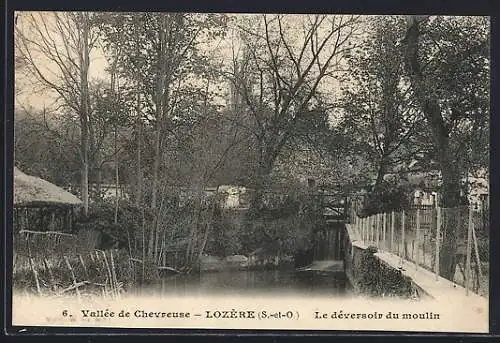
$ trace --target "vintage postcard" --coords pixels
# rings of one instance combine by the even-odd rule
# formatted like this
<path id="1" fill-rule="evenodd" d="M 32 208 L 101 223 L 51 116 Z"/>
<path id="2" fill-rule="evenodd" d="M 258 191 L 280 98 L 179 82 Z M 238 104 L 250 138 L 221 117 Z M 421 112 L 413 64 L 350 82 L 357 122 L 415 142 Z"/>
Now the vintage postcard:
<path id="1" fill-rule="evenodd" d="M 35 12 L 14 12 L 15 84 L 12 250 L 12 325 L 18 328 L 38 326 L 65 327 L 185 329 L 332 330 L 485 333 L 489 332 L 489 234 L 490 18 L 478 16 L 416 16 L 384 15 L 119 12 Z"/>

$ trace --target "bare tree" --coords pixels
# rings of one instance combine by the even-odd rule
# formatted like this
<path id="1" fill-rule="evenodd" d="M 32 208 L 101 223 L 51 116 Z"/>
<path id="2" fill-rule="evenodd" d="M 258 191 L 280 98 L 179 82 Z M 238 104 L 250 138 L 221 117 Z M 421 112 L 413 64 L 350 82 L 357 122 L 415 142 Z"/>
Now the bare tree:
<path id="1" fill-rule="evenodd" d="M 15 27 L 17 53 L 24 63 L 27 72 L 31 76 L 48 90 L 55 93 L 62 107 L 72 110 L 77 114 L 80 124 L 81 190 L 85 216 L 88 212 L 89 142 L 89 127 L 90 105 L 89 84 L 88 77 L 90 65 L 90 55 L 96 44 L 98 36 L 93 27 L 92 14 L 84 12 L 68 12 L 62 13 L 55 12 L 51 13 L 27 13 L 18 20 L 23 22 Z"/>
<path id="2" fill-rule="evenodd" d="M 233 65 L 230 77 L 237 92 L 248 109 L 248 113 L 252 120 L 253 131 L 258 144 L 258 163 L 255 180 L 256 193 L 252 203 L 254 208 L 260 207 L 262 192 L 275 161 L 292 134 L 297 120 L 305 114 L 317 95 L 321 84 L 327 77 L 335 77 L 337 72 L 341 69 L 345 53 L 351 49 L 350 40 L 356 33 L 358 18 L 353 16 L 337 16 L 323 15 L 303 16 L 302 18 L 278 15 L 262 15 L 257 18 L 251 17 L 249 21 L 239 26 L 242 43 L 241 53 Z"/>

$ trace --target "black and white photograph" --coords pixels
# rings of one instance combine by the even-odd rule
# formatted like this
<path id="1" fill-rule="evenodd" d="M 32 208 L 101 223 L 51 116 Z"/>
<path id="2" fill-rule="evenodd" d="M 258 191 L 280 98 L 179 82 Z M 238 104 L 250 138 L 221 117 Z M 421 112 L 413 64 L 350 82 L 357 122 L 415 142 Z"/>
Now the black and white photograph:
<path id="1" fill-rule="evenodd" d="M 12 237 L 12 321 L 15 326 L 99 327 L 177 329 L 348 330 L 487 333 L 489 329 L 490 252 L 490 18 L 485 16 L 138 12 L 18 11 L 14 12 L 14 134 Z"/>

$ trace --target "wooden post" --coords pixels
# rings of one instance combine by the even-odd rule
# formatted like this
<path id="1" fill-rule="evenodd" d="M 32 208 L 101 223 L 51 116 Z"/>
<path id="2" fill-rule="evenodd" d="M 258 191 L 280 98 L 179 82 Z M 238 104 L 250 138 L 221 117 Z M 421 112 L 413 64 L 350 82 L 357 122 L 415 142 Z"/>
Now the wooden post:
<path id="1" fill-rule="evenodd" d="M 422 262 L 424 267 L 427 266 L 426 263 L 426 239 L 428 231 L 424 230 L 422 237 L 423 237 L 422 240 Z M 426 217 L 429 217 L 424 215 L 424 218 L 426 218 L 426 222 L 428 223 L 428 221 Z M 424 214 L 426 213 L 428 212 L 424 212 Z"/>
<path id="2" fill-rule="evenodd" d="M 362 238 L 363 242 L 366 242 L 366 217 L 363 217 L 361 222 L 362 232 Z"/>
<path id="3" fill-rule="evenodd" d="M 69 232 L 72 232 L 73 216 L 74 214 L 72 206 L 69 210 L 69 220 L 68 224 L 69 228 Z"/>
<path id="4" fill-rule="evenodd" d="M 434 268 L 437 281 L 439 278 L 440 268 L 439 264 L 440 258 L 440 238 L 441 232 L 440 234 L 441 228 L 441 208 L 437 206 L 436 213 L 436 217 L 437 215 L 436 222 L 436 234 L 435 245 L 436 243 L 435 250 L 435 264 Z"/>
<path id="5" fill-rule="evenodd" d="M 365 223 L 366 227 L 366 243 L 367 247 L 369 245 L 370 237 L 370 216 L 367 216 L 366 219 Z"/>
<path id="6" fill-rule="evenodd" d="M 364 217 L 363 220 L 363 243 L 365 243 L 365 245 L 367 240 L 368 242 L 368 217 Z"/>
<path id="7" fill-rule="evenodd" d="M 473 215 L 472 206 L 469 206 L 469 210 L 468 231 L 467 242 L 466 263 L 465 281 L 466 291 L 466 295 L 469 295 L 470 284 L 471 274 L 471 259 L 472 239 L 473 217 Z"/>
<path id="8" fill-rule="evenodd" d="M 383 214 L 383 247 L 384 251 L 387 251 L 387 243 L 386 232 L 387 218 L 387 214 L 385 211 Z"/>
<path id="9" fill-rule="evenodd" d="M 481 263 L 479 255 L 477 238 L 476 236 L 475 229 L 475 225 L 473 225 L 472 231 L 473 237 L 474 247 L 476 262 L 476 269 L 475 267 L 476 273 L 476 280 L 475 293 L 479 293 L 480 289 L 482 276 Z"/>
<path id="10" fill-rule="evenodd" d="M 105 266 L 107 271 L 107 275 L 110 282 L 110 290 L 112 295 L 114 295 L 115 294 L 114 287 L 113 277 L 111 271 L 107 258 L 106 253 L 105 251 L 102 251 L 103 258 Z"/>
<path id="11" fill-rule="evenodd" d="M 373 243 L 374 230 L 373 226 L 374 218 L 372 214 L 369 218 L 369 225 L 370 239 L 369 237 L 370 245 L 374 244 Z"/>
<path id="12" fill-rule="evenodd" d="M 381 214 L 379 213 L 377 213 L 376 216 L 376 231 L 375 229 L 376 237 L 376 244 L 377 248 L 379 248 L 380 228 L 380 218 Z"/>
<path id="13" fill-rule="evenodd" d="M 51 287 L 54 292 L 56 292 L 57 289 L 53 273 L 50 266 L 50 262 L 46 259 L 44 259 L 44 264 L 47 271 L 48 272 L 51 284 Z"/>
<path id="14" fill-rule="evenodd" d="M 391 231 L 390 236 L 391 234 L 390 241 L 390 249 L 393 254 L 394 252 L 394 240 L 395 222 L 395 213 L 396 212 L 392 211 L 391 216 Z"/>
<path id="15" fill-rule="evenodd" d="M 67 257 L 68 256 L 64 256 L 64 259 L 68 268 L 69 269 L 73 280 L 73 284 L 75 288 L 76 293 L 78 297 L 79 298 L 80 298 L 80 294 L 78 286 L 76 277 L 74 273 L 74 271 Z"/>
<path id="16" fill-rule="evenodd" d="M 79 258 L 79 260 L 82 266 L 85 273 L 87 280 L 89 276 L 88 271 L 84 262 L 83 258 L 81 254 L 78 254 Z"/>
<path id="17" fill-rule="evenodd" d="M 370 216 L 367 216 L 366 221 L 366 231 L 367 235 L 366 238 L 367 236 L 366 240 L 368 246 L 369 244 L 371 235 L 370 226 L 370 220 L 371 222 Z"/>
<path id="18" fill-rule="evenodd" d="M 56 231 L 55 226 L 55 209 L 51 208 L 50 213 L 49 232 L 50 231 Z"/>
<path id="19" fill-rule="evenodd" d="M 415 263 L 418 268 L 419 262 L 419 249 L 420 229 L 420 210 L 421 209 L 417 208 L 416 213 L 416 225 L 415 240 L 416 244 L 414 246 L 414 250 L 416 247 L 415 258 Z"/>
<path id="20" fill-rule="evenodd" d="M 115 296 L 118 297 L 119 297 L 119 293 L 117 277 L 116 276 L 115 266 L 112 249 L 110 252 L 110 257 L 112 272 L 112 278 L 114 286 L 113 287 L 115 291 Z"/>
<path id="21" fill-rule="evenodd" d="M 63 208 L 64 213 L 63 218 L 63 226 L 62 231 L 65 232 L 69 232 L 69 209 L 67 208 Z"/>
<path id="22" fill-rule="evenodd" d="M 366 219 L 366 239 L 367 245 L 369 245 L 370 237 L 370 216 L 367 216 Z"/>
<path id="23" fill-rule="evenodd" d="M 40 295 L 41 297 L 42 294 L 40 285 L 37 271 L 34 264 L 33 260 L 30 256 L 29 259 L 29 263 L 34 276 L 35 281 L 38 295 Z"/>
<path id="24" fill-rule="evenodd" d="M 372 216 L 372 245 L 376 245 L 376 238 L 377 226 L 376 228 L 377 222 L 377 216 L 376 214 Z"/>
<path id="25" fill-rule="evenodd" d="M 475 226 L 472 227 L 472 232 L 473 236 L 474 246 L 476 261 L 478 268 L 478 276 L 481 277 L 482 275 L 481 264 L 479 255 L 477 238 L 475 230 Z"/>
<path id="26" fill-rule="evenodd" d="M 401 221 L 402 239 L 402 256 L 405 260 L 406 258 L 406 251 L 405 232 L 405 212 L 403 208 L 401 216 Z"/>

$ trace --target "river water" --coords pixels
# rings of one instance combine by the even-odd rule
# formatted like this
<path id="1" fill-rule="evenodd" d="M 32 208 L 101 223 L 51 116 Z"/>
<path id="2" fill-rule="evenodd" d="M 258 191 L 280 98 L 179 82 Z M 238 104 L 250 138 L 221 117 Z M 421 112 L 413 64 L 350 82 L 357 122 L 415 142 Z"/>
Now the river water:
<path id="1" fill-rule="evenodd" d="M 307 296 L 346 296 L 351 294 L 351 289 L 344 273 L 297 272 L 293 270 L 251 271 L 229 271 L 196 273 L 188 275 L 182 275 L 166 276 L 159 282 L 155 284 L 141 287 L 136 293 L 140 294 L 176 295 L 183 296 L 228 295 L 260 295 Z"/>

